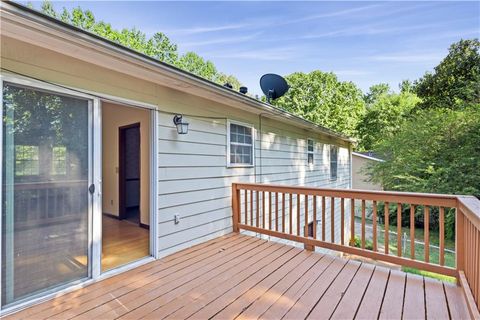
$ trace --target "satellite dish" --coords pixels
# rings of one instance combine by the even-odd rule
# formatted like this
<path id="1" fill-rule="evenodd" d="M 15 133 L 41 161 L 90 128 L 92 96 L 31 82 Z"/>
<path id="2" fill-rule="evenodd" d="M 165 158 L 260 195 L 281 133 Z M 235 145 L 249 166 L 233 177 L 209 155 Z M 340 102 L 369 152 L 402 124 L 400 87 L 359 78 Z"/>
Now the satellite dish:
<path id="1" fill-rule="evenodd" d="M 284 95 L 288 91 L 289 87 L 285 79 L 277 74 L 264 74 L 260 79 L 260 85 L 263 92 L 267 98 L 267 102 L 270 102 L 271 98 L 273 100 L 278 98 Z"/>

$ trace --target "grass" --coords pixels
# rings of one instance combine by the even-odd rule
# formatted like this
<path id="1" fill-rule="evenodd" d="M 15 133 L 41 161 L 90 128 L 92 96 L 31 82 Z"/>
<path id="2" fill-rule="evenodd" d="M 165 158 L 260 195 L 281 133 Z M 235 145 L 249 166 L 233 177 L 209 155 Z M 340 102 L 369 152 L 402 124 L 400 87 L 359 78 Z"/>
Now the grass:
<path id="1" fill-rule="evenodd" d="M 421 270 L 413 268 L 407 267 L 402 267 L 402 271 L 423 276 L 437 279 L 442 281 L 455 283 L 456 282 L 456 278 L 436 273 Z"/>
<path id="2" fill-rule="evenodd" d="M 402 267 L 403 271 L 450 282 L 455 282 L 456 279 L 448 276 L 407 267 Z M 406 233 L 406 243 L 401 242 L 403 247 L 404 243 L 406 248 L 402 248 L 402 256 L 410 258 L 410 228 L 406 227 L 402 227 L 402 238 L 404 233 Z M 379 223 L 377 226 L 377 244 L 380 252 L 383 250 L 379 249 L 384 247 L 385 241 L 384 225 Z M 421 243 L 415 243 L 415 260 L 420 261 L 425 261 L 425 246 Z M 445 266 L 455 268 L 455 252 L 444 251 Z M 439 264 L 439 248 L 429 247 L 429 262 L 433 264 Z M 390 234 L 389 239 L 389 252 L 393 255 L 397 255 L 397 236 Z M 436 231 L 430 230 L 430 245 L 437 246 L 439 245 L 439 233 Z M 424 242 L 424 230 L 420 228 L 415 228 L 415 241 Z M 455 249 L 455 245 L 454 241 L 445 239 L 445 249 L 453 250 Z M 373 242 L 371 237 L 367 237 L 365 244 L 366 249 L 371 250 L 373 249 Z M 356 230 L 355 245 L 357 247 L 361 247 L 361 242 L 359 236 L 359 230 Z M 395 232 L 397 231 L 396 226 L 390 226 L 390 231 Z M 357 222 L 362 220 L 356 217 Z M 369 222 L 367 219 L 367 225 L 371 226 Z"/>

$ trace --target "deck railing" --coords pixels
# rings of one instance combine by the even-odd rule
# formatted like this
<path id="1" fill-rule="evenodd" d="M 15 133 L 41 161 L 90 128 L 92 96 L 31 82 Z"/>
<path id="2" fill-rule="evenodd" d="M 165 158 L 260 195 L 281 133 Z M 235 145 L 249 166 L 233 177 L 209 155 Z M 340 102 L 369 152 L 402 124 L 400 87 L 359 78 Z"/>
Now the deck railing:
<path id="1" fill-rule="evenodd" d="M 465 290 L 472 316 L 477 315 L 480 304 L 480 201 L 473 197 L 448 195 L 339 189 L 333 189 L 242 183 L 233 183 L 232 191 L 233 228 L 235 232 L 244 230 L 304 244 L 306 249 L 312 250 L 319 247 L 398 265 L 456 277 Z M 445 252 L 445 233 L 446 213 L 455 210 L 455 225 L 456 231 L 454 264 L 446 265 Z M 424 247 L 421 256 L 416 254 L 415 235 L 415 214 L 419 214 L 424 223 L 423 234 Z M 430 246 L 430 221 L 438 220 L 438 259 L 431 259 Z M 408 250 L 402 247 L 406 242 L 402 235 L 402 212 L 409 215 L 407 223 L 410 229 Z M 366 210 L 367 206 L 372 210 L 371 243 L 367 235 Z M 355 213 L 357 209 L 360 215 L 359 222 L 355 223 Z M 396 237 L 390 237 L 391 230 L 396 230 Z M 391 221 L 390 216 L 396 214 L 396 221 Z"/>

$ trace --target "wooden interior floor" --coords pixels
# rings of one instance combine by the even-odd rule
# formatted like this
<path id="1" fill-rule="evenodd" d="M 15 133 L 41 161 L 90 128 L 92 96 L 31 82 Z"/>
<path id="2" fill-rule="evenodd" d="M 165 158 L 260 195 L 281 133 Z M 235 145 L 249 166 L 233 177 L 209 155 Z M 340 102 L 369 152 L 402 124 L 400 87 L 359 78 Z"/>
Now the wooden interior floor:
<path id="1" fill-rule="evenodd" d="M 171 319 L 257 319 L 328 319 L 401 319 L 419 319 L 427 317 L 433 319 L 465 319 L 469 318 L 462 292 L 457 286 L 405 273 L 333 256 L 314 253 L 290 246 L 243 235 L 230 234 L 179 252 L 122 274 L 99 282 L 11 315 L 9 318 L 40 319 Z"/>
<path id="2" fill-rule="evenodd" d="M 102 270 L 105 271 L 140 259 L 149 255 L 149 230 L 142 228 L 136 224 L 124 220 L 120 220 L 104 215 L 102 222 Z"/>

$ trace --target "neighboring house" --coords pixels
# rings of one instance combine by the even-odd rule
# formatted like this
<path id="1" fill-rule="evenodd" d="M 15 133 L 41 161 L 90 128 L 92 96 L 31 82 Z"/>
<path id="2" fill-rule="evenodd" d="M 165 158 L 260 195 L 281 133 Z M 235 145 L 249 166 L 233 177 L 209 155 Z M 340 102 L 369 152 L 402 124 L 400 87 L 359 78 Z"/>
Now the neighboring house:
<path id="1" fill-rule="evenodd" d="M 372 165 L 378 162 L 384 161 L 370 154 L 366 154 L 357 152 L 352 152 L 352 189 L 369 190 L 383 190 L 383 188 L 380 184 L 372 182 L 370 176 L 366 172 L 367 168 Z"/>
<path id="2" fill-rule="evenodd" d="M 127 263 L 131 267 L 152 258 L 159 258 L 232 231 L 231 183 L 248 182 L 351 189 L 351 153 L 353 140 L 240 93 L 208 81 L 16 4 L 1 2 L 1 64 L 3 129 L 2 134 L 2 205 L 1 305 L 3 309 L 31 302 L 35 299 L 70 287 L 122 271 Z M 185 130 L 185 122 L 189 122 L 187 134 L 179 134 L 177 130 Z M 340 238 L 338 220 L 335 225 L 336 240 Z M 176 115 L 183 116 L 176 127 L 173 120 Z"/>

